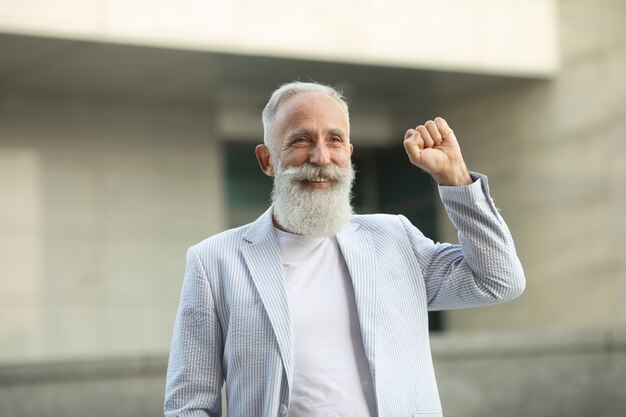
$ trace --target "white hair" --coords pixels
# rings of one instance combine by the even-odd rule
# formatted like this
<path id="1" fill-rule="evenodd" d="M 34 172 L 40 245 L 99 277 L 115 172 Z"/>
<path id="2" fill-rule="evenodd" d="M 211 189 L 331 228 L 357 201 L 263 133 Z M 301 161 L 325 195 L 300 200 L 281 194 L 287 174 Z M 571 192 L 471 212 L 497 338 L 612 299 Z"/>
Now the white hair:
<path id="1" fill-rule="evenodd" d="M 264 142 L 271 152 L 273 151 L 272 141 L 274 117 L 279 104 L 283 100 L 301 93 L 310 92 L 321 92 L 326 94 L 337 101 L 345 112 L 348 118 L 349 114 L 348 104 L 341 91 L 337 88 L 315 82 L 305 82 L 295 81 L 282 85 L 273 92 L 262 113 L 262 119 L 264 131 Z"/>

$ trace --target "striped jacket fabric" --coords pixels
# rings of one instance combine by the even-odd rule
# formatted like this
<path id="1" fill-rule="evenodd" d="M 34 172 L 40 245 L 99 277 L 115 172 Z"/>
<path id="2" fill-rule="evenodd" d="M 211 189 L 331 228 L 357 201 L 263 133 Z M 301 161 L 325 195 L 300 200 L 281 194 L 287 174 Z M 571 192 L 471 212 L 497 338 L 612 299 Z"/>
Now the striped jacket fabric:
<path id="1" fill-rule="evenodd" d="M 440 195 L 450 218 L 458 231 L 459 245 L 436 243 L 427 238 L 402 215 L 354 215 L 352 220 L 336 237 L 352 279 L 365 351 L 372 375 L 379 417 L 441 417 L 442 413 L 430 351 L 427 310 L 457 309 L 497 303 L 514 298 L 523 292 L 526 280 L 509 231 L 490 197 L 486 177 L 474 173 L 475 183 L 462 187 L 439 187 Z M 253 223 L 218 234 L 190 248 L 169 359 L 165 403 L 165 416 L 205 417 L 222 415 L 221 387 L 226 384 L 228 417 L 288 416 L 293 371 L 290 315 L 279 250 L 270 208 Z"/>

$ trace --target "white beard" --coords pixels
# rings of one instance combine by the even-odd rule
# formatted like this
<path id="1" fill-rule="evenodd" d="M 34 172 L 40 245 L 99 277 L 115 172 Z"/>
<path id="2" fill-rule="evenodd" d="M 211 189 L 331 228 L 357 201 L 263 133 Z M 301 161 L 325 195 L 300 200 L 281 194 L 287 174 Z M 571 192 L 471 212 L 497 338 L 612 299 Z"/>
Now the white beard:
<path id="1" fill-rule="evenodd" d="M 272 197 L 274 219 L 284 229 L 292 233 L 313 237 L 331 236 L 339 231 L 349 222 L 353 212 L 351 204 L 351 190 L 355 173 L 351 164 L 344 168 L 334 165 L 328 165 L 320 167 L 309 164 L 304 164 L 298 167 L 289 167 L 283 170 L 279 163 L 274 167 L 275 174 Z M 332 187 L 323 189 L 314 189 L 301 183 L 305 180 L 313 180 L 319 178 L 331 179 Z"/>

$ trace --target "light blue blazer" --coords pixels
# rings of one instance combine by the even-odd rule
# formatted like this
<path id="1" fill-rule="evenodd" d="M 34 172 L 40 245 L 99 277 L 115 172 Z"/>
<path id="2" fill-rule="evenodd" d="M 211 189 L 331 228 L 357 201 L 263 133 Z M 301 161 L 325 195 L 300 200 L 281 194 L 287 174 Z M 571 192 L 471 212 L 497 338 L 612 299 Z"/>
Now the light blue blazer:
<path id="1" fill-rule="evenodd" d="M 524 274 L 509 231 L 489 195 L 486 177 L 475 174 L 476 181 L 467 187 L 440 187 L 440 194 L 450 218 L 458 230 L 460 245 L 435 243 L 426 237 L 403 216 L 389 215 L 354 215 L 351 221 L 336 237 L 352 279 L 365 351 L 372 375 L 379 417 L 417 416 L 422 417 L 441 417 L 442 413 L 430 351 L 427 310 L 455 309 L 496 303 L 521 295 L 525 285 Z M 190 248 L 187 255 L 187 265 L 169 359 L 165 404 L 165 416 L 221 416 L 221 387 L 226 382 L 228 417 L 255 417 L 288 415 L 293 371 L 292 326 L 278 244 L 273 226 L 270 208 L 253 223 L 218 234 Z"/>

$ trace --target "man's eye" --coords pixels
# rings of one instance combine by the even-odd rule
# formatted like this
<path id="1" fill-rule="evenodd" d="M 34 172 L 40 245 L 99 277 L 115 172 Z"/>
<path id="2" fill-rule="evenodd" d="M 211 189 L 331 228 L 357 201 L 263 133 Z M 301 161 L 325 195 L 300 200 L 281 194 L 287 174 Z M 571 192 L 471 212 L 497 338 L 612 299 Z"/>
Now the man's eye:
<path id="1" fill-rule="evenodd" d="M 332 142 L 336 142 L 339 143 L 343 142 L 343 138 L 336 136 L 334 137 L 332 137 L 331 140 Z"/>

